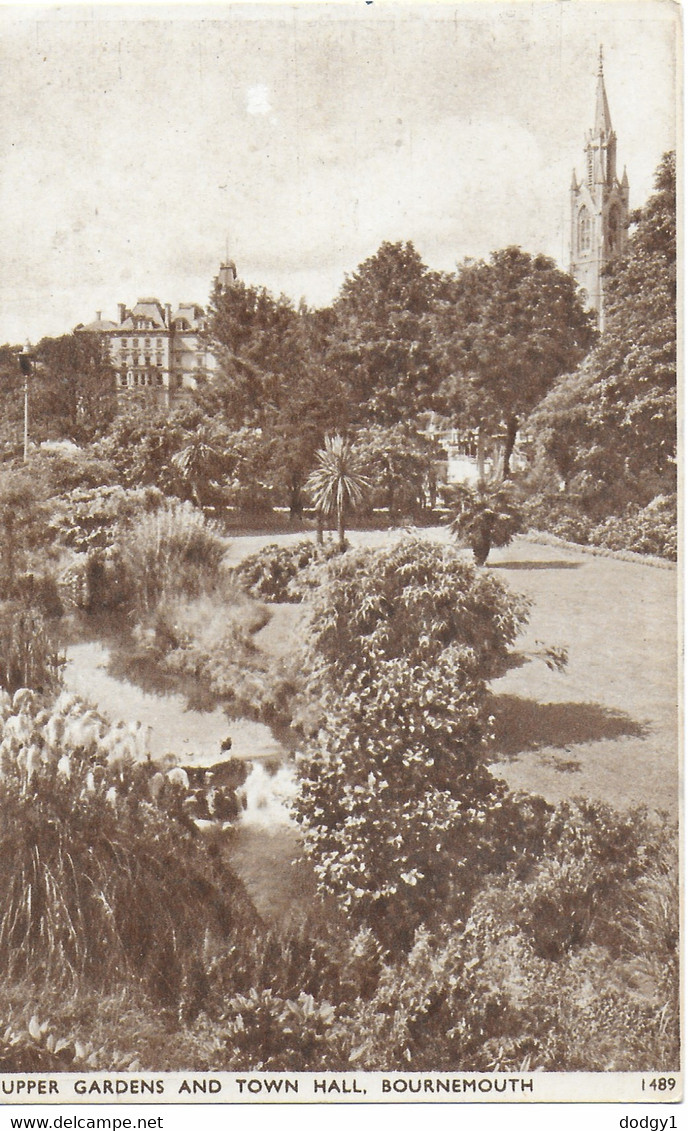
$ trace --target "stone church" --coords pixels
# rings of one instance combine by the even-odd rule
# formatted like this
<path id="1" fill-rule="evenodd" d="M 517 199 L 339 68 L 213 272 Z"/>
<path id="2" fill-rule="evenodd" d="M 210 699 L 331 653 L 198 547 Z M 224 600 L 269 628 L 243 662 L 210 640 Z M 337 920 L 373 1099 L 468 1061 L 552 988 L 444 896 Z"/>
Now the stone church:
<path id="1" fill-rule="evenodd" d="M 571 205 L 571 228 L 570 239 L 571 255 L 570 272 L 584 291 L 587 305 L 598 312 L 600 329 L 604 319 L 604 269 L 610 260 L 625 250 L 628 236 L 629 198 L 629 185 L 625 167 L 621 181 L 616 177 L 617 139 L 612 124 L 604 81 L 602 48 L 600 48 L 594 126 L 587 132 L 585 142 L 585 175 L 579 183 L 574 169 L 570 193 Z"/>

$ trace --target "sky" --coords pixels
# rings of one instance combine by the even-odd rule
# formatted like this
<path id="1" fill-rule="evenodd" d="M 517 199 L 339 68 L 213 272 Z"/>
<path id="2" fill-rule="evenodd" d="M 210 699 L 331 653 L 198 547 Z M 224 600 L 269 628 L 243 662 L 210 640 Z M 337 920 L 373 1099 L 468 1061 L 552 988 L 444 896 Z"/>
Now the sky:
<path id="1" fill-rule="evenodd" d="M 426 264 L 448 271 L 467 256 L 481 258 L 510 244 L 550 255 L 568 268 L 569 188 L 573 167 L 582 175 L 585 131 L 593 125 L 599 45 L 603 43 L 605 83 L 618 145 L 619 176 L 627 165 L 632 208 L 646 201 L 661 154 L 676 145 L 678 9 L 670 0 L 559 0 L 555 3 L 426 0 L 413 4 L 361 0 L 355 3 L 28 5 L 0 7 L 0 341 L 18 343 L 67 332 L 99 311 L 114 320 L 119 302 L 132 306 L 139 297 L 206 304 L 219 264 L 229 252 L 242 279 L 315 306 L 328 305 L 345 279 L 386 240 L 412 240 Z"/>

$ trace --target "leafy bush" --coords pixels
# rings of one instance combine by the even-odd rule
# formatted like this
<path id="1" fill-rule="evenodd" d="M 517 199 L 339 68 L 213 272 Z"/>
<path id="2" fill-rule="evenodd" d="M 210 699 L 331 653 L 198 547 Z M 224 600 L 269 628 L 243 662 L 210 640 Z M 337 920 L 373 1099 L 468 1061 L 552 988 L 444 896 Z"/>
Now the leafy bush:
<path id="1" fill-rule="evenodd" d="M 156 512 L 164 503 L 164 496 L 156 487 L 128 488 L 116 485 L 80 486 L 56 498 L 53 502 L 49 525 L 55 540 L 68 548 L 81 552 L 86 552 L 95 548 L 104 549 L 112 545 L 117 534 L 141 517 Z"/>
<path id="2" fill-rule="evenodd" d="M 621 516 L 611 516 L 591 530 L 589 539 L 592 544 L 616 550 L 626 550 L 668 558 L 675 561 L 677 557 L 677 508 L 675 496 L 659 496 L 644 507 L 631 504 Z"/>
<path id="3" fill-rule="evenodd" d="M 331 1033 L 336 1020 L 335 1008 L 328 1002 L 316 1002 L 311 995 L 300 993 L 296 999 L 283 998 L 271 991 L 251 989 L 247 995 L 235 997 L 228 1002 L 226 1028 L 227 1068 L 238 1070 L 289 1071 L 310 1071 L 315 1066 L 333 1068 Z"/>
<path id="4" fill-rule="evenodd" d="M 184 786 L 182 772 L 164 777 L 150 763 L 133 761 L 126 733 L 110 728 L 71 696 L 60 698 L 51 713 L 32 692 L 23 690 L 4 702 L 0 749 L 2 775 L 0 779 L 0 970 L 10 978 L 31 975 L 36 982 L 71 985 L 89 982 L 103 986 L 141 977 L 156 999 L 174 1005 L 181 993 L 185 972 L 197 966 L 211 939 L 221 940 L 256 925 L 257 917 L 237 877 L 197 843 L 184 813 Z"/>
<path id="5" fill-rule="evenodd" d="M 195 598 L 216 583 L 227 546 L 218 526 L 204 517 L 203 513 L 188 503 L 175 503 L 142 518 L 118 532 L 116 543 L 132 604 L 138 612 L 150 613 L 164 596 L 182 595 Z"/>
<path id="6" fill-rule="evenodd" d="M 551 533 L 563 539 L 587 545 L 594 522 L 589 513 L 571 497 L 539 493 L 525 498 L 523 504 L 525 520 L 528 526 L 533 529 Z"/>
<path id="7" fill-rule="evenodd" d="M 0 602 L 0 687 L 11 694 L 23 686 L 47 691 L 58 686 L 64 660 L 41 611 L 26 604 L 15 601 Z"/>
<path id="8" fill-rule="evenodd" d="M 329 564 L 312 602 L 305 667 L 307 691 L 319 699 L 320 729 L 296 758 L 300 784 L 295 809 L 322 889 L 335 894 L 352 920 L 370 925 L 389 945 L 409 945 L 415 926 L 449 905 L 454 913 L 464 904 L 482 872 L 491 866 L 506 789 L 479 764 L 491 730 L 485 682 L 503 660 L 525 618 L 525 606 L 491 576 L 483 576 L 453 551 L 409 537 L 389 549 L 352 551 Z"/>
<path id="9" fill-rule="evenodd" d="M 339 548 L 332 546 L 319 546 L 313 539 L 305 539 L 295 543 L 267 545 L 255 553 L 246 557 L 233 571 L 234 576 L 250 595 L 269 601 L 295 603 L 303 599 L 298 587 L 291 585 L 302 571 L 316 563 L 328 560 L 339 553 Z"/>
<path id="10" fill-rule="evenodd" d="M 263 937 L 253 952 L 258 961 L 242 974 L 249 988 L 238 990 L 225 981 L 216 1026 L 226 1036 L 217 1060 L 226 1067 L 325 1070 L 452 1071 L 458 1063 L 467 1071 L 641 1071 L 650 1063 L 678 1068 L 678 860 L 670 848 L 676 833 L 639 811 L 621 815 L 601 805 L 567 803 L 556 808 L 521 798 L 525 816 L 520 859 L 511 863 L 504 875 L 487 876 L 465 919 L 418 930 L 407 954 L 383 954 L 368 931 L 351 938 L 300 939 L 297 948 L 273 937 L 267 949 Z M 559 945 L 552 949 L 539 943 L 551 940 L 555 923 Z M 231 971 L 231 956 L 221 961 Z"/>
<path id="11" fill-rule="evenodd" d="M 308 625 L 307 665 L 313 679 L 320 672 L 326 684 L 336 685 L 335 680 L 366 671 L 373 676 L 380 660 L 400 658 L 431 664 L 448 647 L 462 648 L 465 659 L 476 666 L 472 669 L 479 678 L 490 678 L 498 671 L 527 618 L 529 601 L 512 593 L 495 576 L 479 572 L 451 547 L 443 547 L 418 537 L 408 536 L 383 549 L 353 549 L 334 558 L 323 572 L 321 584 L 313 594 Z"/>

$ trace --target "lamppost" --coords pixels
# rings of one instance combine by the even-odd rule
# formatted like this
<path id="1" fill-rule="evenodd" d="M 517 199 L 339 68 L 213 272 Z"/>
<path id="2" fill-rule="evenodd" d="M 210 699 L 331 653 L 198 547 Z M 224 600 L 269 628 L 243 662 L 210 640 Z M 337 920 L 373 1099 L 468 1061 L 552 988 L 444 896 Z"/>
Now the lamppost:
<path id="1" fill-rule="evenodd" d="M 32 372 L 32 367 L 34 356 L 32 352 L 30 343 L 27 341 L 19 356 L 19 362 L 20 370 L 24 378 L 24 426 L 23 449 L 23 463 L 28 462 L 28 454 L 29 434 L 28 430 L 29 422 L 29 377 Z"/>

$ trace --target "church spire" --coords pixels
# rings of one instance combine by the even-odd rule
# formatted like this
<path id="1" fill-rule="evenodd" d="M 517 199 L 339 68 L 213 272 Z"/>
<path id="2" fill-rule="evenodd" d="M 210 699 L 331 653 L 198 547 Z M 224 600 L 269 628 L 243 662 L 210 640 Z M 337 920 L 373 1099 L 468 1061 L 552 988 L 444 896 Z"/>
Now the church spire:
<path id="1" fill-rule="evenodd" d="M 597 76 L 595 119 L 593 128 L 586 132 L 585 151 L 586 168 L 583 181 L 578 183 L 574 172 L 570 190 L 571 210 L 571 272 L 585 293 L 586 303 L 598 312 L 600 323 L 602 327 L 604 304 L 604 270 L 608 262 L 624 251 L 627 239 L 629 186 L 625 170 L 623 180 L 619 183 L 616 172 L 617 140 L 612 125 L 605 87 L 603 51 L 600 46 Z"/>
<path id="2" fill-rule="evenodd" d="M 604 81 L 603 64 L 603 48 L 600 44 L 599 55 L 598 74 L 594 131 L 595 136 L 606 135 L 612 131 L 612 125 Z"/>

